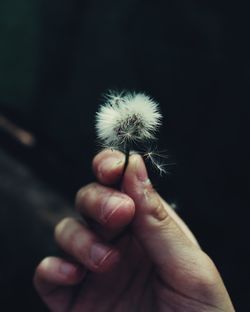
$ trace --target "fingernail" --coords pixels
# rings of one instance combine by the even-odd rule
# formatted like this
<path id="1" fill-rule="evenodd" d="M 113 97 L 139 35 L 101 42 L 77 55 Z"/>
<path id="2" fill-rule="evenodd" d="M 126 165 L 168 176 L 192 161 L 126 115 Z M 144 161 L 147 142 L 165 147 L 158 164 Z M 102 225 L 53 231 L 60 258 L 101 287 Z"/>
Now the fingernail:
<path id="1" fill-rule="evenodd" d="M 90 256 L 91 260 L 95 263 L 94 264 L 98 266 L 99 265 L 112 253 L 112 250 L 108 249 L 108 248 L 103 246 L 103 245 L 96 243 L 91 247 Z"/>
<path id="2" fill-rule="evenodd" d="M 122 206 L 126 206 L 128 203 L 128 199 L 121 196 L 116 196 L 112 195 L 108 197 L 106 201 L 104 201 L 102 206 L 101 207 L 101 219 L 107 222 L 110 217 Z"/>
<path id="3" fill-rule="evenodd" d="M 137 155 L 135 155 L 134 158 L 136 174 L 137 179 L 145 184 L 151 184 L 150 180 L 149 180 L 147 171 L 144 163 L 141 157 Z"/>
<path id="4" fill-rule="evenodd" d="M 109 157 L 101 162 L 98 168 L 98 172 L 101 174 L 103 173 L 121 166 L 124 162 L 124 160 L 120 158 L 116 157 Z"/>
<path id="5" fill-rule="evenodd" d="M 67 263 L 62 263 L 59 267 L 59 272 L 66 276 L 71 275 L 71 274 L 76 272 L 77 268 L 71 264 Z"/>

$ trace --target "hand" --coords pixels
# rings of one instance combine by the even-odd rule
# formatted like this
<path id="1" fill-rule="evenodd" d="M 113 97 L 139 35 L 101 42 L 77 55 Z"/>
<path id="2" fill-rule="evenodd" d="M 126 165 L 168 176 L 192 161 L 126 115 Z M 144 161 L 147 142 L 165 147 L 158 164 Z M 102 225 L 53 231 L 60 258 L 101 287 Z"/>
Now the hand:
<path id="1" fill-rule="evenodd" d="M 141 311 L 195 311 L 200 312 L 211 311 L 222 311 L 226 312 L 235 311 L 218 272 L 212 261 L 201 249 L 193 235 L 184 223 L 165 201 L 154 190 L 148 178 L 146 169 L 142 158 L 138 155 L 131 155 L 122 183 L 122 192 L 109 187 L 119 180 L 122 173 L 124 162 L 124 155 L 120 152 L 104 151 L 97 155 L 92 163 L 98 182 L 84 187 L 77 193 L 76 206 L 78 210 L 89 222 L 67 218 L 60 222 L 55 229 L 55 239 L 68 256 L 66 259 L 51 257 L 44 259 L 37 268 L 34 278 L 34 284 L 41 297 L 51 310 L 55 312 L 106 311 L 122 312 Z"/>

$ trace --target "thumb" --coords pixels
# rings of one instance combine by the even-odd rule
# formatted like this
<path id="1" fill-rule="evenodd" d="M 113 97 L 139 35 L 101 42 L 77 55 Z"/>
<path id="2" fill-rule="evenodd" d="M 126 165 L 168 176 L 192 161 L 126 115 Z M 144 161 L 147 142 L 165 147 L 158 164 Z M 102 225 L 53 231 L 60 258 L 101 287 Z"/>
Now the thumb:
<path id="1" fill-rule="evenodd" d="M 171 271 L 179 264 L 183 269 L 183 263 L 193 262 L 195 255 L 200 249 L 192 234 L 184 223 L 174 212 L 161 198 L 157 192 L 153 188 L 148 177 L 144 162 L 139 155 L 133 155 L 129 158 L 129 162 L 124 176 L 123 183 L 123 191 L 129 195 L 134 200 L 136 208 L 135 212 L 135 216 L 133 224 L 133 231 L 153 262 L 160 270 Z"/>
<path id="2" fill-rule="evenodd" d="M 135 206 L 135 215 L 132 227 L 135 237 L 140 243 L 155 266 L 157 280 L 161 285 L 165 285 L 166 295 L 177 293 L 179 298 L 188 298 L 189 304 L 202 305 L 203 308 L 198 311 L 205 311 L 204 306 L 209 307 L 209 310 L 234 311 L 229 297 L 222 280 L 212 260 L 202 251 L 192 235 L 182 221 L 178 219 L 169 206 L 164 202 L 153 188 L 148 178 L 146 169 L 142 158 L 138 155 L 132 155 L 129 159 L 129 163 L 125 173 L 122 186 L 124 191 L 134 200 Z"/>

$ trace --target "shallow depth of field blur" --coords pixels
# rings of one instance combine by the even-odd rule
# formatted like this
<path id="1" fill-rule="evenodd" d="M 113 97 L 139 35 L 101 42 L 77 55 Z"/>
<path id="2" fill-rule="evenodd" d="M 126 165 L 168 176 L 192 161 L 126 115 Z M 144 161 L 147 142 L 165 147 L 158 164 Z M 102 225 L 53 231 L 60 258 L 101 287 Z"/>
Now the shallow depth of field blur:
<path id="1" fill-rule="evenodd" d="M 59 253 L 53 241 L 53 227 L 59 219 L 74 212 L 74 195 L 81 186 L 92 180 L 91 159 L 98 150 L 94 125 L 95 112 L 102 100 L 102 94 L 109 89 L 144 91 L 160 103 L 164 119 L 158 144 L 169 157 L 169 175 L 160 178 L 151 171 L 151 176 L 157 190 L 171 203 L 176 205 L 179 213 L 192 229 L 204 250 L 213 258 L 221 274 L 238 312 L 249 311 L 249 274 L 250 248 L 248 243 L 250 166 L 249 132 L 250 128 L 249 83 L 250 70 L 248 41 L 249 25 L 248 11 L 244 2 L 209 1 L 165 1 L 112 0 L 108 1 L 64 0 L 1 0 L 0 5 L 0 237 L 1 241 L 0 274 L 0 310 L 7 311 L 46 311 L 32 287 L 32 276 L 36 265 L 44 256 Z"/>

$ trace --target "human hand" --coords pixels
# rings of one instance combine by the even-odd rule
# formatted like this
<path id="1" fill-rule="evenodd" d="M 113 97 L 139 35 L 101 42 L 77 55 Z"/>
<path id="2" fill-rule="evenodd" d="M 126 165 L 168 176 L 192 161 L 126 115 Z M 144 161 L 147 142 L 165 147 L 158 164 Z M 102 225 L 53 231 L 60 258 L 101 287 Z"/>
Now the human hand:
<path id="1" fill-rule="evenodd" d="M 234 311 L 231 301 L 219 274 L 213 262 L 201 249 L 193 235 L 185 224 L 172 209 L 156 192 L 148 179 L 147 172 L 142 158 L 138 155 L 131 155 L 122 183 L 122 192 L 111 187 L 121 176 L 125 159 L 122 153 L 115 151 L 104 151 L 97 155 L 93 162 L 93 168 L 98 181 L 82 188 L 77 194 L 76 206 L 81 215 L 91 222 L 87 223 L 70 218 L 64 219 L 57 226 L 55 230 L 55 237 L 58 244 L 66 253 L 70 257 L 66 259 L 51 257 L 44 259 L 37 267 L 34 278 L 34 285 L 43 300 L 53 312 L 104 311 L 149 311 L 174 311 L 193 312 L 220 311 L 229 312 Z"/>

